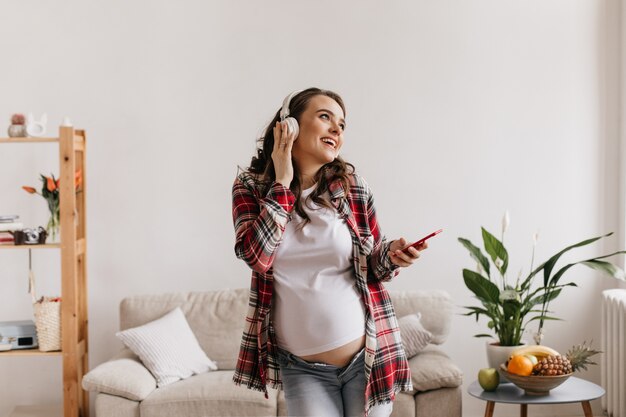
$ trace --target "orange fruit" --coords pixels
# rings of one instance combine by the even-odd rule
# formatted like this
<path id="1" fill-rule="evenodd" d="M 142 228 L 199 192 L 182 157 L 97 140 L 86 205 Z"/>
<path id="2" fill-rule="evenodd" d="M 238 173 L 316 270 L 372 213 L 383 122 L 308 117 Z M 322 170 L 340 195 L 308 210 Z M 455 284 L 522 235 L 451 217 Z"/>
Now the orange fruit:
<path id="1" fill-rule="evenodd" d="M 532 361 L 528 357 L 521 355 L 513 355 L 510 359 L 508 364 L 507 371 L 514 374 L 523 376 L 527 376 L 531 375 L 533 369 L 533 365 Z"/>

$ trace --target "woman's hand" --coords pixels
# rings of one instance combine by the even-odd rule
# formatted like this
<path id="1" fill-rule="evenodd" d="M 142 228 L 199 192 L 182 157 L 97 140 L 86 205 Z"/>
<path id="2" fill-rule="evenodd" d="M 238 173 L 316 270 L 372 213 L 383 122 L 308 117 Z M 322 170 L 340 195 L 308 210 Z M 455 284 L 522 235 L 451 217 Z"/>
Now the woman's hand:
<path id="1" fill-rule="evenodd" d="M 292 157 L 292 148 L 295 138 L 294 133 L 289 133 L 285 124 L 277 121 L 273 129 L 274 139 L 274 145 L 271 157 L 273 161 L 276 177 L 276 181 L 289 188 L 294 176 Z"/>
<path id="2" fill-rule="evenodd" d="M 420 256 L 420 251 L 424 250 L 428 248 L 428 243 L 426 242 L 423 243 L 416 248 L 410 247 L 405 251 L 401 250 L 409 244 L 404 238 L 401 238 L 393 241 L 390 246 L 389 254 L 392 264 L 402 267 L 407 267 L 413 264 Z"/>

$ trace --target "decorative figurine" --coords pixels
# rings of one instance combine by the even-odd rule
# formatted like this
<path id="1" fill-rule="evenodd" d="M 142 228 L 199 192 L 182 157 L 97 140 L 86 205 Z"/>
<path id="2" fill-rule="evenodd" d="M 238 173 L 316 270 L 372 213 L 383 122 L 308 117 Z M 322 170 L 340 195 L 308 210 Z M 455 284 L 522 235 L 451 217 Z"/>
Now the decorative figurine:
<path id="1" fill-rule="evenodd" d="M 11 124 L 8 129 L 8 133 L 9 137 L 26 137 L 27 133 L 25 123 L 25 118 L 23 114 L 16 113 L 12 115 L 11 120 Z"/>
<path id="2" fill-rule="evenodd" d="M 41 137 L 45 134 L 46 130 L 47 118 L 47 114 L 43 113 L 40 120 L 36 121 L 32 113 L 29 113 L 27 120 L 26 126 L 26 130 L 29 136 L 34 137 Z"/>

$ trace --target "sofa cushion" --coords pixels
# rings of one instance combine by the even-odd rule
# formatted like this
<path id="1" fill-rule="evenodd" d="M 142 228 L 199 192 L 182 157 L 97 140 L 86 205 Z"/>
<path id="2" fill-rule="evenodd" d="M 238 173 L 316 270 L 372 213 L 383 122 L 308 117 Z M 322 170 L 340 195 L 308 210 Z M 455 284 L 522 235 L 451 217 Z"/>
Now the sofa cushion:
<path id="1" fill-rule="evenodd" d="M 433 346 L 428 346 L 417 355 L 409 360 L 409 364 L 411 371 L 413 387 L 415 391 L 426 391 L 441 388 L 453 388 L 461 385 L 463 376 L 462 372 L 451 360 L 444 352 Z"/>
<path id="2" fill-rule="evenodd" d="M 95 399 L 95 415 L 101 417 L 101 416 L 128 417 L 140 417 L 139 402 L 113 395 L 98 393 Z"/>
<path id="3" fill-rule="evenodd" d="M 422 291 L 389 291 L 389 292 L 397 317 L 401 317 L 418 312 L 421 313 L 421 324 L 429 331 L 434 335 L 430 343 L 441 344 L 446 340 L 450 330 L 453 308 L 454 308 L 450 296 L 447 292 L 440 290 L 424 290 Z"/>
<path id="4" fill-rule="evenodd" d="M 177 307 L 158 319 L 137 327 L 127 329 L 116 334 L 134 353 L 138 355 L 142 362 L 156 378 L 158 387 L 162 387 L 195 374 L 198 374 L 217 369 L 216 364 L 208 358 L 199 345 L 195 336 L 190 328 L 180 307 Z"/>
<path id="5" fill-rule="evenodd" d="M 269 390 L 269 399 L 265 399 L 264 394 L 232 383 L 233 371 L 215 371 L 194 376 L 156 390 L 143 401 L 140 406 L 140 413 L 142 417 L 160 417 L 183 416 L 187 417 L 238 416 L 277 416 L 277 390 Z"/>
<path id="6" fill-rule="evenodd" d="M 230 289 L 205 292 L 171 293 L 156 295 L 144 295 L 125 298 L 120 305 L 120 330 L 142 325 L 160 317 L 175 307 L 180 306 L 191 328 L 204 352 L 216 363 L 219 369 L 234 369 L 240 344 L 247 311 L 249 290 L 245 289 Z"/>
<path id="7" fill-rule="evenodd" d="M 404 316 L 398 319 L 398 323 L 401 335 L 402 342 L 407 358 L 411 358 L 416 355 L 428 345 L 432 339 L 432 334 L 421 325 L 420 318 L 421 313 L 417 313 Z"/>
<path id="8" fill-rule="evenodd" d="M 104 393 L 137 401 L 141 401 L 157 388 L 156 381 L 154 377 L 144 366 L 133 352 L 126 348 L 113 359 L 98 366 L 84 376 L 82 382 L 82 387 L 87 391 L 94 391 Z"/>

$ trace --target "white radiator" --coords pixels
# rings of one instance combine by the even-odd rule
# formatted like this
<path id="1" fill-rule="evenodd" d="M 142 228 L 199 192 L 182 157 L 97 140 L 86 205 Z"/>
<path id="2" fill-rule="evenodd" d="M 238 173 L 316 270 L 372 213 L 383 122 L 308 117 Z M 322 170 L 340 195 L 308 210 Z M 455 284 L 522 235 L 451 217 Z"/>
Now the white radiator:
<path id="1" fill-rule="evenodd" d="M 606 394 L 602 399 L 602 407 L 610 417 L 626 417 L 626 293 L 626 289 L 603 290 L 602 313 L 602 339 L 601 350 L 605 353 L 601 354 L 601 376 L 602 386 L 606 389 Z"/>

